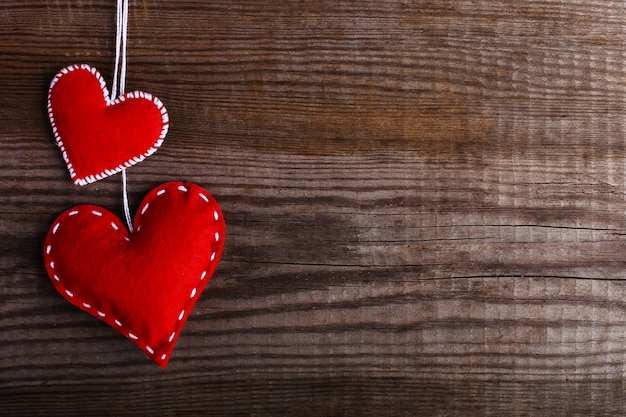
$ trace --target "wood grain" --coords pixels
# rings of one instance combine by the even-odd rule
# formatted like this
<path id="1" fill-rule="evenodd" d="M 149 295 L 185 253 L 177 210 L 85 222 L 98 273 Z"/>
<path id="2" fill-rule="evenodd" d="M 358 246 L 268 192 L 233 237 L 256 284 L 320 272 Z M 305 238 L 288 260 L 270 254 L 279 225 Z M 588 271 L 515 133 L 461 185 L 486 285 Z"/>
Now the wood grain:
<path id="1" fill-rule="evenodd" d="M 65 302 L 52 288 L 42 264 L 42 241 L 55 216 L 72 205 L 92 203 L 122 215 L 119 175 L 79 189 L 72 184 L 48 126 L 45 103 L 48 84 L 60 67 L 83 62 L 96 66 L 110 81 L 113 65 L 115 4 L 104 0 L 4 0 L 0 12 L 0 301 L 0 411 L 2 415 L 416 416 L 625 415 L 626 329 L 625 199 L 626 15 L 623 2 L 575 0 L 374 1 L 312 0 L 274 2 L 181 0 L 176 2 L 132 1 L 130 13 L 127 88 L 151 91 L 165 102 L 173 122 L 166 143 L 155 155 L 128 171 L 134 210 L 150 188 L 169 180 L 194 181 L 209 190 L 221 204 L 228 225 L 224 258 L 184 329 L 167 370 L 160 370 L 121 335 Z"/>

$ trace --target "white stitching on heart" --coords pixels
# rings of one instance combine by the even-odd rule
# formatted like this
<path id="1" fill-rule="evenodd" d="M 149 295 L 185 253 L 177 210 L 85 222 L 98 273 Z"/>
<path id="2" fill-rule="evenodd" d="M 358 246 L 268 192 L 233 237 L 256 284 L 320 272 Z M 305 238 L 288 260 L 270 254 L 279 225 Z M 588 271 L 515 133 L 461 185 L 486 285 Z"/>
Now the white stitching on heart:
<path id="1" fill-rule="evenodd" d="M 60 288 L 69 298 L 74 298 L 75 294 L 63 286 L 60 277 L 55 273 L 52 274 L 55 281 L 59 282 Z M 177 333 L 183 329 L 179 326 L 169 335 L 168 342 L 172 343 Z M 135 341 L 139 341 L 139 337 L 129 330 L 126 334 L 129 338 Z M 147 344 L 143 347 L 153 358 L 155 353 L 154 349 Z M 100 310 L 96 310 L 96 315 L 101 318 L 107 317 L 107 314 Z M 179 313 L 178 322 L 180 323 L 185 316 L 186 308 Z M 192 299 L 197 295 L 197 287 L 193 287 L 189 298 Z M 46 254 L 50 256 L 53 250 L 53 245 L 47 245 L 46 250 Z M 54 234 L 58 231 L 61 222 L 57 222 L 53 227 L 52 233 Z M 84 302 L 81 305 L 86 309 L 91 310 L 94 305 Z M 112 318 L 115 325 L 121 328 L 124 327 L 118 319 Z M 91 210 L 91 213 L 97 216 L 103 216 L 102 212 L 95 210 Z M 166 189 L 162 189 L 156 192 L 157 197 L 165 194 Z M 203 281 L 207 275 L 206 269 L 200 276 L 200 281 Z M 217 253 L 213 251 L 210 258 L 210 262 L 214 261 Z M 167 354 L 164 353 L 159 356 L 161 362 L 167 358 Z M 184 192 L 188 191 L 187 187 L 182 185 L 177 188 Z M 54 261 L 50 261 L 49 265 L 52 270 L 56 269 Z M 77 210 L 73 210 L 67 214 L 73 216 L 80 212 Z M 199 191 L 198 195 L 209 204 L 208 198 L 206 199 L 202 198 L 204 194 Z M 214 236 L 217 244 L 220 234 L 216 232 Z M 217 221 L 219 217 L 216 209 L 214 212 L 214 217 Z M 146 203 L 143 209 L 144 214 L 150 203 Z M 119 230 L 113 221 L 111 225 L 115 230 Z M 127 235 L 125 240 L 130 241 Z"/>
<path id="2" fill-rule="evenodd" d="M 72 180 L 77 185 L 83 186 L 116 173 L 137 163 L 142 161 L 154 153 L 162 144 L 167 134 L 169 127 L 169 117 L 166 109 L 161 100 L 149 93 L 145 93 L 137 91 L 132 92 L 119 96 L 116 100 L 111 100 L 106 84 L 105 80 L 95 67 L 85 64 L 74 64 L 60 70 L 52 80 L 48 91 L 47 110 L 55 139 L 65 161 Z M 124 101 L 128 98 L 140 99 L 151 101 L 157 108 L 161 115 L 163 127 L 158 138 L 152 146 L 142 154 L 134 157 L 116 167 L 106 169 L 102 172 L 94 175 L 90 175 L 83 178 L 78 178 L 72 164 L 69 160 L 63 141 L 59 134 L 54 117 L 51 101 L 52 91 L 54 87 L 61 77 L 75 70 L 87 70 L 96 77 L 100 85 L 107 107 Z"/>

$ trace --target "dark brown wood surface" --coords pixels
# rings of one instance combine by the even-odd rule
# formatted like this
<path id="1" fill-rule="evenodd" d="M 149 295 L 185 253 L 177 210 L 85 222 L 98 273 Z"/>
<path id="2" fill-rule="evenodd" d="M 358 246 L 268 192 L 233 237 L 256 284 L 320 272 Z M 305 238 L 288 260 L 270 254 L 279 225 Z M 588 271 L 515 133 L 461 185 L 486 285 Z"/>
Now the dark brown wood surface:
<path id="1" fill-rule="evenodd" d="M 626 121 L 626 9 L 623 1 L 553 0 L 457 0 L 132 1 L 130 9 L 127 87 L 152 92 L 166 102 L 172 122 L 167 141 L 155 155 L 128 171 L 132 210 L 152 187 L 170 180 L 192 181 L 208 189 L 222 205 L 228 228 L 224 257 L 181 335 L 168 368 L 162 371 L 122 335 L 67 303 L 52 287 L 42 264 L 42 241 L 56 216 L 74 204 L 97 204 L 122 215 L 120 175 L 81 188 L 72 184 L 49 127 L 45 107 L 48 84 L 59 68 L 79 62 L 97 66 L 110 83 L 114 62 L 115 8 L 114 0 L 3 0 L 0 9 L 0 415 L 418 416 L 613 416 L 626 414 Z"/>

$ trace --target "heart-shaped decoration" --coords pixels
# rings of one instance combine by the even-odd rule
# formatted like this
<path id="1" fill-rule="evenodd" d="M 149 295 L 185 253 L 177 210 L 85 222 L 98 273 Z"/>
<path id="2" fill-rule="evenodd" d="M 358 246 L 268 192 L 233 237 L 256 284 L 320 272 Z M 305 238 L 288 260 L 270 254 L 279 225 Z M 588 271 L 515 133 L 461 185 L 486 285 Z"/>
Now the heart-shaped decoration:
<path id="1" fill-rule="evenodd" d="M 225 225 L 220 208 L 211 195 L 197 185 L 179 182 L 168 182 L 154 189 L 143 200 L 134 219 L 134 232 L 128 233 L 120 218 L 100 207 L 91 205 L 76 206 L 62 213 L 54 222 L 44 242 L 44 259 L 47 272 L 57 291 L 71 303 L 114 328 L 131 340 L 163 368 L 167 365 L 175 343 L 191 311 L 218 264 L 224 245 Z"/>
<path id="2" fill-rule="evenodd" d="M 163 142 L 169 126 L 168 114 L 162 102 L 156 97 L 148 93 L 136 91 L 122 95 L 111 102 L 104 79 L 96 69 L 86 64 L 69 66 L 61 70 L 54 78 L 51 83 L 48 96 L 48 112 L 56 141 L 62 152 L 73 182 L 78 185 L 85 185 L 109 176 L 141 161 L 155 152 Z"/>

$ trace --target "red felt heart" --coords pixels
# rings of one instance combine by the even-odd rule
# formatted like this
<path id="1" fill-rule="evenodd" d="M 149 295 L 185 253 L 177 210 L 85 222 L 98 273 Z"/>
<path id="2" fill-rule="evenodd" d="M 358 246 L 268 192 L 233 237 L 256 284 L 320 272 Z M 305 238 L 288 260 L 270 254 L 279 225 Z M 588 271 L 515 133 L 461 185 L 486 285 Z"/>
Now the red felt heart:
<path id="1" fill-rule="evenodd" d="M 108 324 L 130 339 L 162 367 L 166 366 L 176 341 L 185 322 L 203 289 L 213 274 L 223 250 L 225 226 L 219 206 L 210 194 L 197 185 L 179 182 L 169 182 L 154 189 L 143 200 L 134 219 L 134 231 L 129 234 L 118 217 L 101 207 L 90 205 L 76 206 L 62 213 L 54 222 L 46 238 L 44 246 L 44 259 L 47 272 L 56 290 L 71 303 Z"/>
<path id="2" fill-rule="evenodd" d="M 70 66 L 61 70 L 54 78 L 50 86 L 48 98 L 48 112 L 57 143 L 61 150 L 72 179 L 76 185 L 85 185 L 111 175 L 137 163 L 154 153 L 164 140 L 169 126 L 168 114 L 162 102 L 151 94 L 137 91 L 122 95 L 115 100 L 111 101 L 103 78 L 95 68 L 83 64 Z"/>

